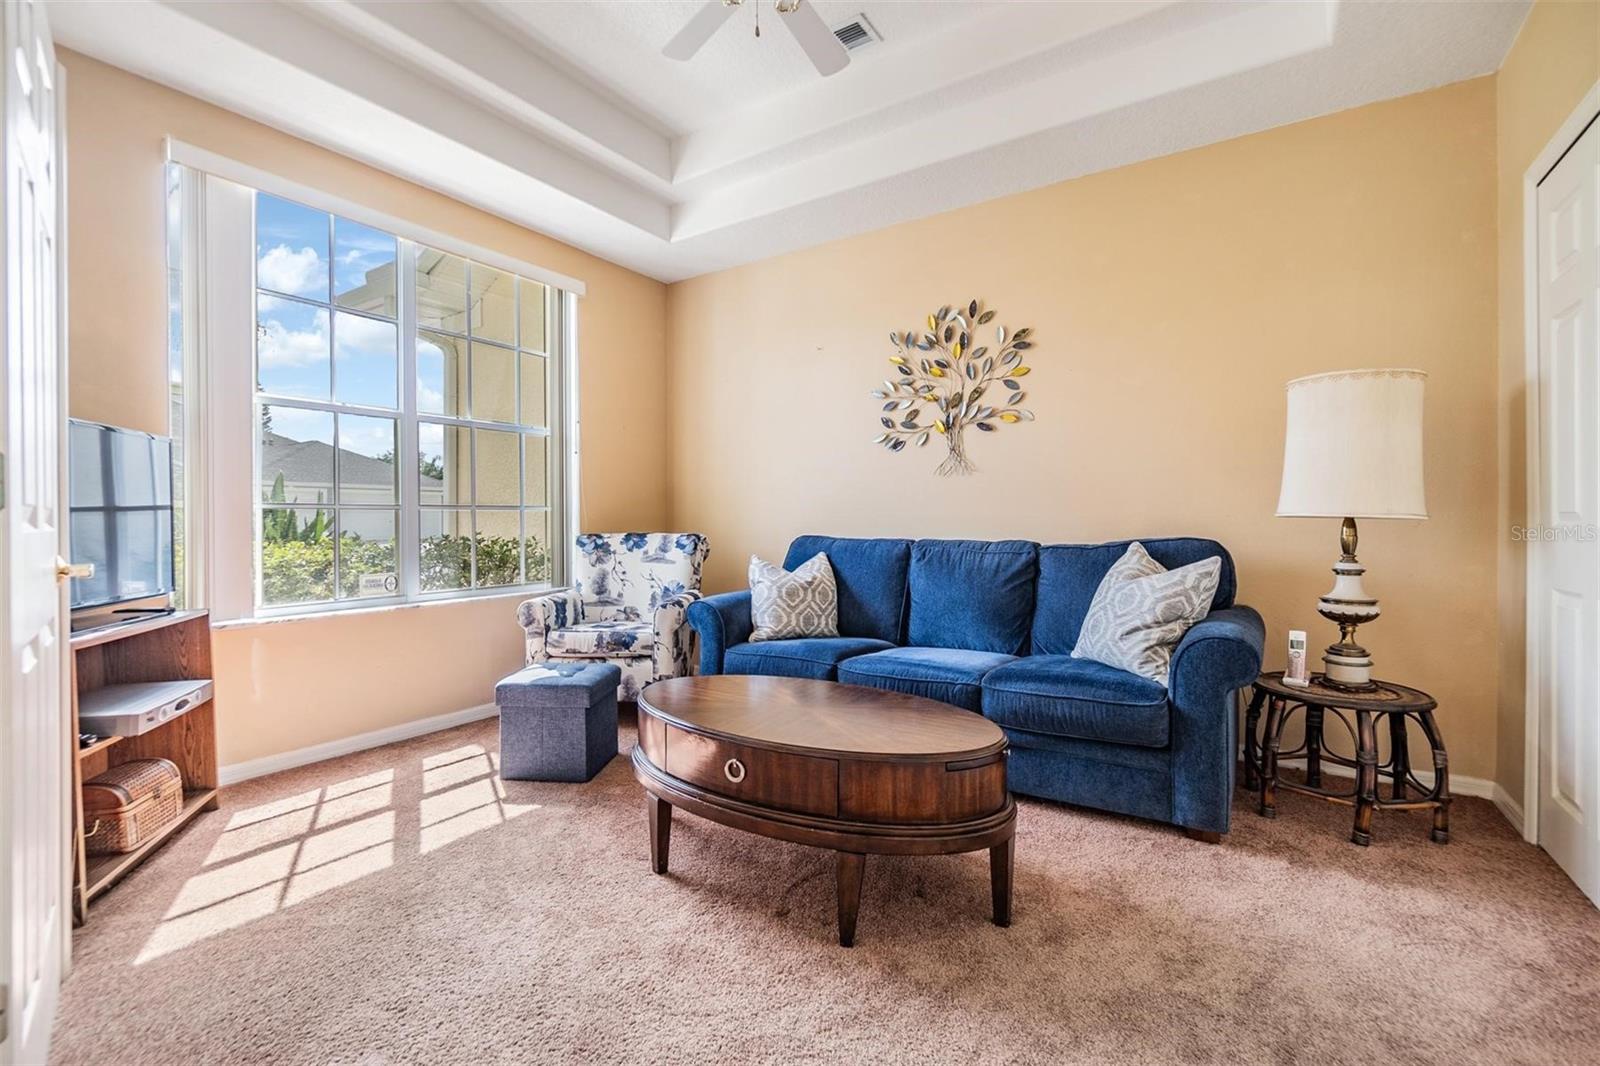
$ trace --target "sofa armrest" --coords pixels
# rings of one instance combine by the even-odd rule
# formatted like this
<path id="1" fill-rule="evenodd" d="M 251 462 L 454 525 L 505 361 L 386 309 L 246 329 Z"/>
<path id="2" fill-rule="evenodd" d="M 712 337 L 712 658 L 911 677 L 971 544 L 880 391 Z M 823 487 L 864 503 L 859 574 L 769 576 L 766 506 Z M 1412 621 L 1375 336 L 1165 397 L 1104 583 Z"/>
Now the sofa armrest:
<path id="1" fill-rule="evenodd" d="M 1236 691 L 1256 680 L 1262 665 L 1265 633 L 1261 617 L 1253 608 L 1238 606 L 1213 612 L 1189 630 L 1174 652 L 1169 678 L 1173 788 L 1173 822 L 1190 828 L 1218 832 L 1227 832 L 1238 746 Z"/>
<path id="2" fill-rule="evenodd" d="M 546 643 L 550 630 L 562 628 L 579 623 L 582 618 L 581 600 L 574 590 L 560 590 L 520 602 L 517 609 L 517 621 L 524 630 L 526 645 L 525 666 L 547 660 Z"/>
<path id="3" fill-rule="evenodd" d="M 749 589 L 702 598 L 691 604 L 688 610 L 688 621 L 698 635 L 700 643 L 700 673 L 705 676 L 723 673 L 723 657 L 728 648 L 747 641 L 753 629 L 751 617 L 751 594 Z"/>
<path id="4" fill-rule="evenodd" d="M 688 608 L 701 597 L 699 591 L 686 591 L 662 601 L 657 606 L 653 615 L 654 645 L 652 671 L 652 681 L 689 675 L 690 629 L 686 619 Z"/>

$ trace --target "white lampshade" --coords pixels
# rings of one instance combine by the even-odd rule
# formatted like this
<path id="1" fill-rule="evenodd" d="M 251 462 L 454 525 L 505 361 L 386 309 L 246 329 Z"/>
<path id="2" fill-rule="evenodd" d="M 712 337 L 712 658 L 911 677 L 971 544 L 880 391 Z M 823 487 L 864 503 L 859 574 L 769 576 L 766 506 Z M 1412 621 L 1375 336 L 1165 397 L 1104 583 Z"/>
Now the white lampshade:
<path id="1" fill-rule="evenodd" d="M 1423 413 L 1425 372 L 1412 369 L 1365 369 L 1331 372 L 1295 379 L 1287 384 L 1288 417 L 1278 516 L 1340 518 L 1426 518 L 1423 471 Z"/>

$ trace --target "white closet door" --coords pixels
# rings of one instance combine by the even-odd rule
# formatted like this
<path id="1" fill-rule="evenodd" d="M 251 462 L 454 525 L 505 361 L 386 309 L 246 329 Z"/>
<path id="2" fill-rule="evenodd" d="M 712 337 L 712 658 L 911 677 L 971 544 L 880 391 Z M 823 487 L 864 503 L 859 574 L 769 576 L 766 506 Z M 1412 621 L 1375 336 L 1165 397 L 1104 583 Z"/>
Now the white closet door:
<path id="1" fill-rule="evenodd" d="M 1600 900 L 1600 661 L 1600 493 L 1600 346 L 1597 342 L 1597 287 L 1600 283 L 1600 126 L 1592 125 L 1538 187 L 1538 271 L 1540 474 L 1538 523 L 1547 533 L 1529 545 L 1537 555 L 1528 603 L 1539 624 L 1538 694 L 1539 701 L 1538 840 L 1591 899 Z"/>

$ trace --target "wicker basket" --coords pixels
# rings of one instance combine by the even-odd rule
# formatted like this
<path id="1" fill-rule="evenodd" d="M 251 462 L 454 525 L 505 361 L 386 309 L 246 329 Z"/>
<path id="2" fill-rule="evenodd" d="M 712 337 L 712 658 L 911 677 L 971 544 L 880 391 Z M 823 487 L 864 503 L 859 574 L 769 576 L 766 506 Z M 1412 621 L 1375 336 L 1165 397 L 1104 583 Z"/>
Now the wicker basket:
<path id="1" fill-rule="evenodd" d="M 86 847 L 90 854 L 124 853 L 136 850 L 179 816 L 183 799 L 183 785 L 178 767 L 167 758 L 135 759 L 114 767 L 82 785 Z"/>

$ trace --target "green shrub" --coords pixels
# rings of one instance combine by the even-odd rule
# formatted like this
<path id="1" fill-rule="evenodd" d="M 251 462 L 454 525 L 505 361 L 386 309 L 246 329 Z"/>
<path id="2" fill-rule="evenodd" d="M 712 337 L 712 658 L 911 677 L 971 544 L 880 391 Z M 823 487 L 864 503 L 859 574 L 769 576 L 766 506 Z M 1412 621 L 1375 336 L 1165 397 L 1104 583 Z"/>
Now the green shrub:
<path id="1" fill-rule="evenodd" d="M 261 546 L 262 601 L 270 606 L 332 599 L 334 565 L 332 536 L 324 534 L 314 539 L 303 539 L 305 530 L 296 530 L 289 539 L 265 538 Z M 518 584 L 518 542 L 516 537 L 442 535 L 423 539 L 421 546 L 421 587 L 426 591 L 464 588 L 470 585 L 472 551 L 475 539 L 478 556 L 478 587 Z M 397 573 L 394 544 L 386 541 L 365 541 L 353 535 L 342 538 L 339 582 L 341 598 L 356 598 L 361 574 Z M 550 580 L 549 555 L 536 536 L 525 539 L 527 581 L 534 583 Z"/>

